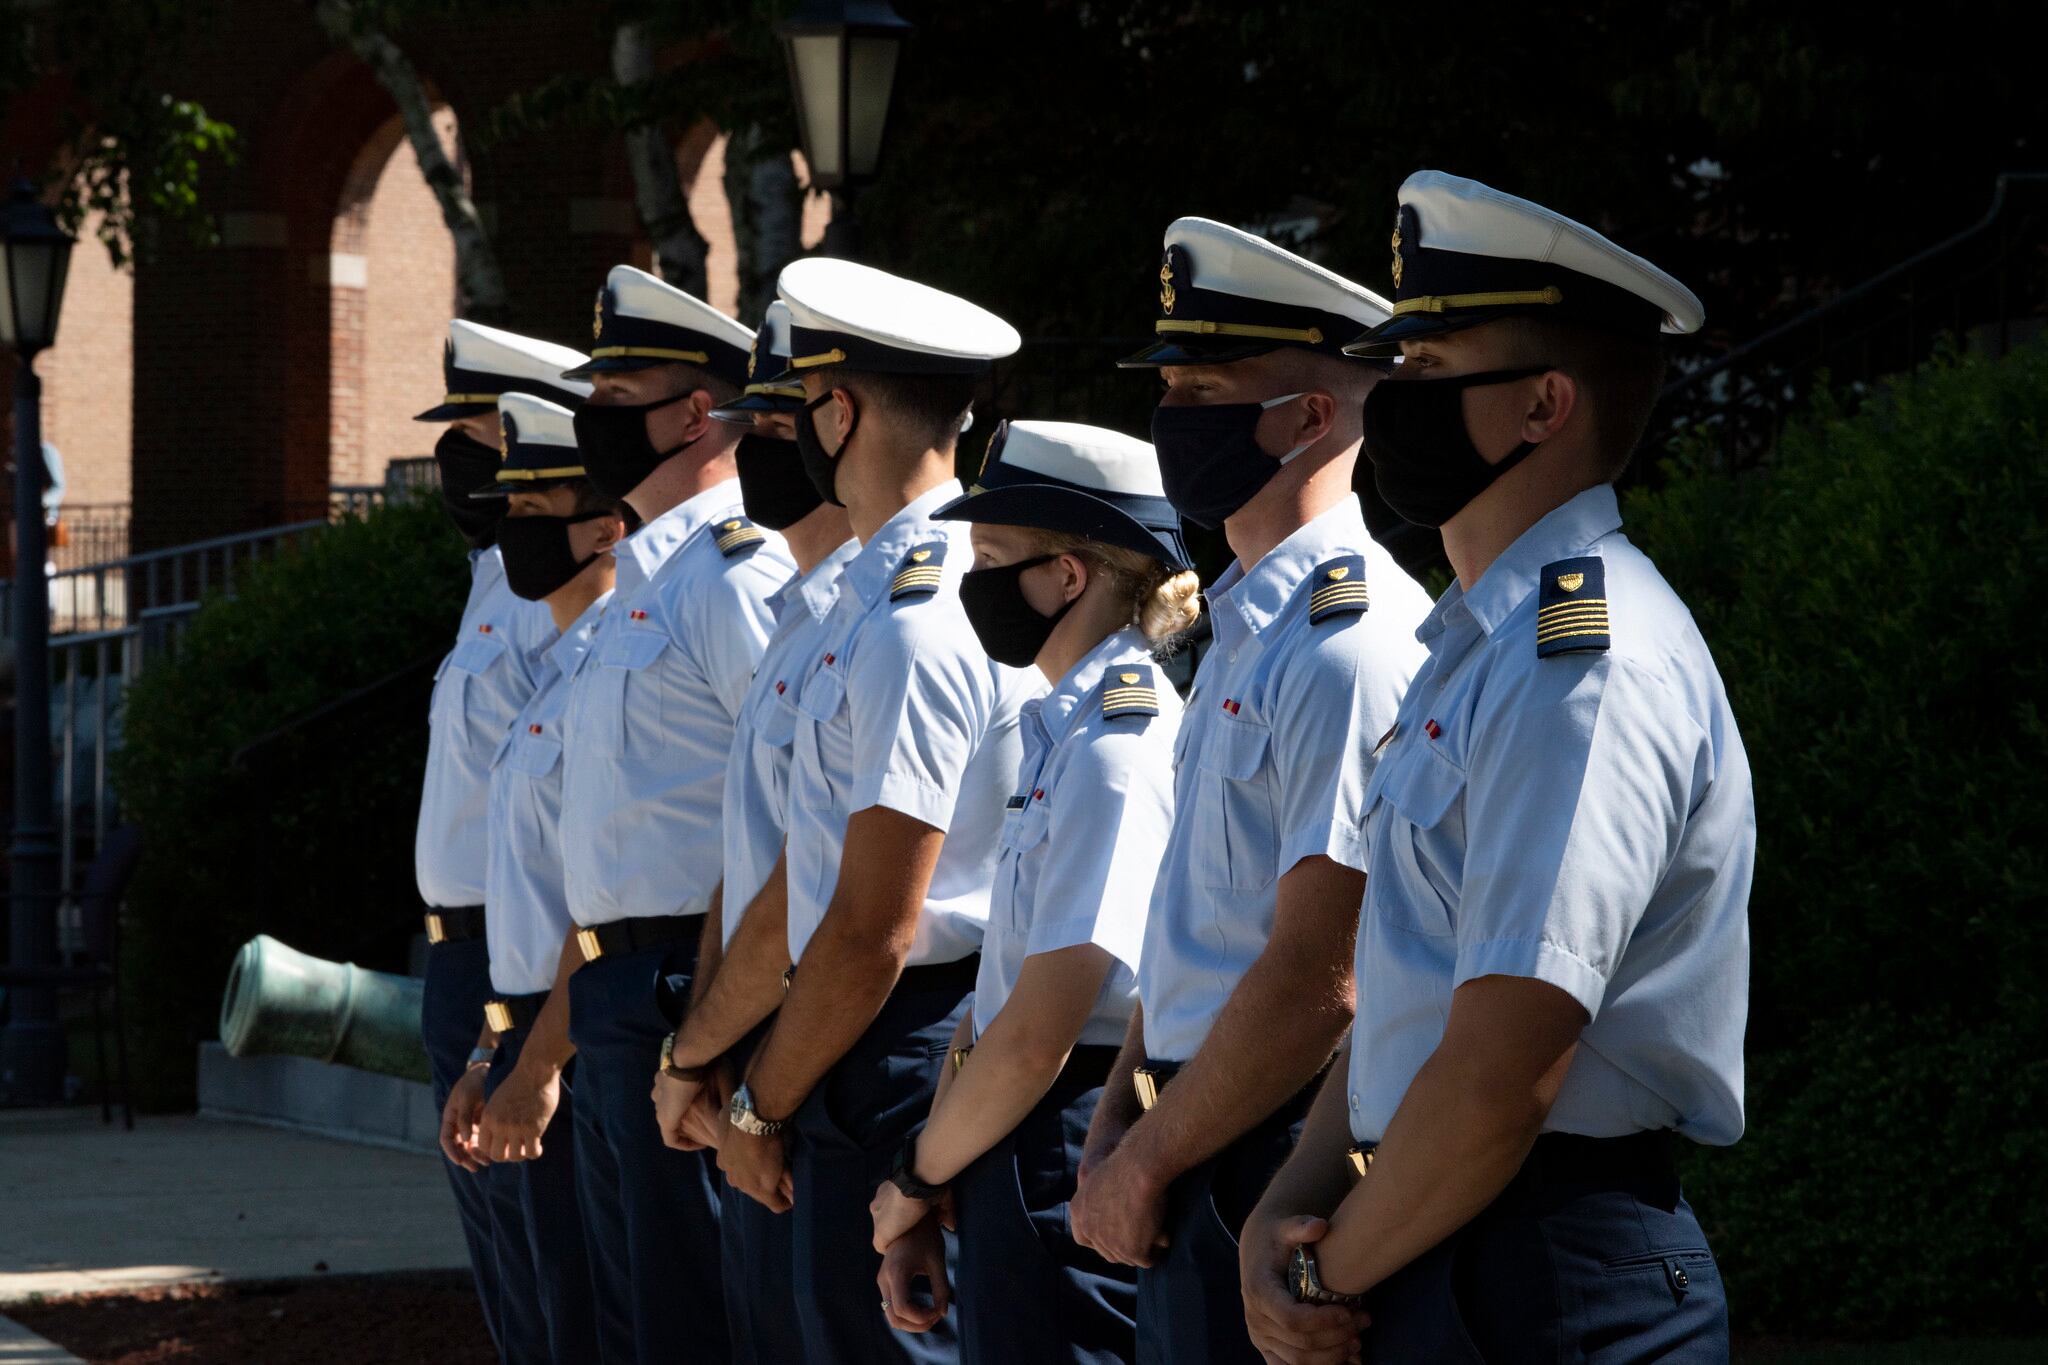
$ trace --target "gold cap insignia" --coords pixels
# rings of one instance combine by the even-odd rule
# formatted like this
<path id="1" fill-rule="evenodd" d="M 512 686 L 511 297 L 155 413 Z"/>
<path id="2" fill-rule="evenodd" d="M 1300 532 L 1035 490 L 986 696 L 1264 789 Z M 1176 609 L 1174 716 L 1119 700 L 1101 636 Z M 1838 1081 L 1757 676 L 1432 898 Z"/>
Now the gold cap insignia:
<path id="1" fill-rule="evenodd" d="M 746 372 L 748 377 L 752 378 L 756 371 L 758 363 L 758 352 L 750 352 Z"/>
<path id="2" fill-rule="evenodd" d="M 1559 589 L 1566 593 L 1574 592 L 1584 584 L 1584 574 L 1579 572 L 1572 572 L 1558 575 L 1555 580 Z"/>
<path id="3" fill-rule="evenodd" d="M 593 339 L 600 339 L 602 334 L 603 310 L 605 291 L 601 288 L 597 293 L 594 305 L 593 328 Z"/>
<path id="4" fill-rule="evenodd" d="M 501 433 L 500 450 L 501 462 L 509 459 L 509 450 L 510 428 L 505 424 L 501 423 Z"/>
<path id="5" fill-rule="evenodd" d="M 1119 674 L 1119 680 L 1126 685 L 1137 683 L 1140 675 L 1135 672 L 1124 672 Z"/>
<path id="6" fill-rule="evenodd" d="M 1348 566 L 1339 566 L 1328 571 L 1326 577 L 1331 580 L 1341 580 L 1347 577 L 1350 571 Z"/>
<path id="7" fill-rule="evenodd" d="M 1393 254 L 1391 269 L 1392 281 L 1397 290 L 1401 284 L 1403 272 L 1401 223 L 1398 215 L 1391 239 L 1391 247 Z"/>
<path id="8" fill-rule="evenodd" d="M 921 563 L 931 557 L 931 551 L 921 549 L 913 552 L 910 556 L 911 563 Z"/>
<path id="9" fill-rule="evenodd" d="M 1172 282 L 1172 266 L 1170 261 L 1161 266 L 1159 274 L 1160 288 L 1160 303 L 1163 312 L 1171 316 L 1175 305 L 1176 295 Z"/>

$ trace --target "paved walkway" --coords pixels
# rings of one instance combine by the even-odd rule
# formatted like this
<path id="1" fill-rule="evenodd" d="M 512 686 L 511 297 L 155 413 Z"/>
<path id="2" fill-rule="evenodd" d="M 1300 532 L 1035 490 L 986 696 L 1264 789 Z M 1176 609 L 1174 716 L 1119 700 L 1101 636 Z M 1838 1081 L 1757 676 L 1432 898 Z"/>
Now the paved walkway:
<path id="1" fill-rule="evenodd" d="M 453 1202 L 437 1157 L 198 1117 L 139 1117 L 134 1133 L 101 1122 L 95 1110 L 0 1111 L 0 1307 L 26 1298 L 180 1282 L 463 1267 L 466 1260 Z M 0 1365 L 13 1360 L 0 1339 Z"/>

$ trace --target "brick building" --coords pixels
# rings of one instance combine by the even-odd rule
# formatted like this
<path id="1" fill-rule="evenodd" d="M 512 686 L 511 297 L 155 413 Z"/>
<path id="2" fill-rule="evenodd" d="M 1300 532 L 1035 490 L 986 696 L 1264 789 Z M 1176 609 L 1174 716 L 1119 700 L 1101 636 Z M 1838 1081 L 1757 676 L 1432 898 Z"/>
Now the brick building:
<path id="1" fill-rule="evenodd" d="M 116 272 L 89 236 L 76 249 L 57 346 L 43 357 L 45 435 L 65 457 L 68 507 L 131 504 L 137 549 L 321 514 L 331 485 L 377 483 L 390 459 L 427 453 L 437 432 L 407 420 L 438 397 L 440 342 L 454 303 L 453 247 L 391 100 L 359 60 L 327 39 L 303 7 L 237 0 L 192 53 L 178 89 L 239 130 L 239 163 L 207 167 L 202 194 L 219 227 L 218 245 L 197 245 L 168 230 L 132 274 Z M 512 297 L 508 326 L 571 345 L 588 344 L 589 298 L 611 264 L 649 261 L 619 137 L 554 131 L 461 148 L 461 159 Z M 606 36 L 585 18 L 517 13 L 487 27 L 421 25 L 401 37 L 435 98 L 445 145 L 457 146 L 459 117 L 481 113 L 563 71 L 606 71 Z M 723 189 L 723 141 L 707 121 L 680 138 L 676 154 L 695 220 L 708 241 L 711 301 L 731 310 L 737 290 L 731 223 Z M 28 164 L 50 151 L 48 112 L 26 99 L 9 108 L 3 145 Z M 807 244 L 823 233 L 823 198 L 814 197 L 805 221 Z"/>

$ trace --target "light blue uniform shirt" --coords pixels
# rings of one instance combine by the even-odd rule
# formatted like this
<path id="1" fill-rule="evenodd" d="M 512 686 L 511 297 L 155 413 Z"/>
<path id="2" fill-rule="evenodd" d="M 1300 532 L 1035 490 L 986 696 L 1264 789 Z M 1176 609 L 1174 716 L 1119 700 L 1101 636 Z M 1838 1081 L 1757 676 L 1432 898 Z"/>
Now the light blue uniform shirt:
<path id="1" fill-rule="evenodd" d="M 1171 757 L 1181 718 L 1181 702 L 1153 663 L 1143 634 L 1129 629 L 1110 635 L 1079 661 L 1044 697 L 1023 704 L 1024 759 L 1003 825 L 999 860 L 974 997 L 975 1036 L 979 1038 L 1009 998 L 1028 957 L 1093 942 L 1116 960 L 1077 1042 L 1120 1046 L 1136 1000 L 1136 978 L 1148 909 L 1172 817 Z M 1103 694 L 1127 676 L 1138 682 L 1133 666 L 1147 667 L 1160 714 L 1105 717 Z"/>
<path id="2" fill-rule="evenodd" d="M 716 485 L 646 523 L 618 548 L 617 586 L 591 645 L 572 673 L 565 713 L 562 842 L 569 906 L 578 925 L 590 926 L 627 918 L 705 913 L 722 871 L 722 787 L 740 706 L 773 627 L 767 600 L 795 571 L 778 535 L 729 557 L 717 545 L 720 524 L 742 514 L 737 480 Z"/>
<path id="3" fill-rule="evenodd" d="M 1347 1088 L 1353 1137 L 1378 1142 L 1417 1072 L 1441 1041 L 1454 989 L 1477 976 L 1506 975 L 1544 980 L 1569 994 L 1591 1016 L 1545 1129 L 1605 1138 L 1669 1126 L 1698 1141 L 1725 1145 L 1740 1136 L 1749 949 L 1746 910 L 1754 859 L 1755 823 L 1749 764 L 1717 670 L 1690 614 L 1647 558 L 1626 539 L 1611 487 L 1585 491 L 1530 528 L 1466 592 L 1454 585 L 1418 633 L 1431 656 L 1409 693 L 1368 795 L 1369 880 L 1356 948 L 1358 1003 Z M 1604 564 L 1609 649 L 1537 657 L 1538 578 L 1549 563 L 1594 555 Z"/>
<path id="4" fill-rule="evenodd" d="M 600 596 L 541 655 L 537 688 L 501 742 L 493 764 L 489 788 L 489 850 L 486 889 L 486 927 L 491 985 L 500 995 L 525 995 L 551 989 L 571 922 L 563 882 L 560 837 L 563 744 L 559 722 L 567 700 L 568 677 L 590 645 L 610 593 Z"/>
<path id="5" fill-rule="evenodd" d="M 1376 741 L 1392 723 L 1399 700 L 1423 655 L 1413 632 L 1430 607 L 1427 595 L 1367 533 L 1358 501 L 1348 496 L 1285 539 L 1248 571 L 1234 562 L 1207 596 L 1215 640 L 1197 672 L 1175 754 L 1175 819 L 1153 898 L 1139 975 L 1148 1058 L 1185 1063 L 1198 1051 L 1234 989 L 1265 948 L 1275 923 L 1278 879 L 1302 859 L 1320 855 L 1363 870 L 1364 853 L 1358 829 Z M 1362 556 L 1370 609 L 1311 622 L 1311 599 L 1338 561 Z"/>
<path id="6" fill-rule="evenodd" d="M 447 908 L 482 905 L 485 901 L 488 795 L 492 759 L 511 722 L 534 690 L 538 655 L 556 636 L 554 623 L 544 603 L 521 600 L 508 586 L 499 550 L 494 547 L 471 553 L 472 582 L 455 645 L 437 669 L 430 707 L 430 742 L 416 830 L 415 862 L 418 890 L 426 905 Z"/>
<path id="7" fill-rule="evenodd" d="M 841 573 L 861 546 L 850 538 L 800 578 L 793 580 L 769 599 L 776 626 L 742 706 L 727 767 L 724 795 L 724 876 L 721 906 L 722 942 L 729 946 L 750 903 L 766 883 L 783 851 L 786 835 L 789 772 L 796 721 L 796 696 L 806 670 L 820 657 L 822 630 L 840 591 Z"/>
<path id="8" fill-rule="evenodd" d="M 1018 709 L 1045 689 L 1042 674 L 995 664 L 982 650 L 959 602 L 958 582 L 973 558 L 967 523 L 931 521 L 931 512 L 963 491 L 955 479 L 923 494 L 886 523 L 846 566 L 839 595 L 799 694 L 790 783 L 787 855 L 789 949 L 797 961 L 825 914 L 841 875 L 848 820 L 853 813 L 881 805 L 947 833 L 906 965 L 957 961 L 978 949 L 987 915 L 1004 806 L 1022 758 Z M 892 599 L 892 586 L 907 554 L 933 542 L 946 545 L 938 589 Z M 847 870 L 860 875 L 860 851 L 854 849 Z"/>

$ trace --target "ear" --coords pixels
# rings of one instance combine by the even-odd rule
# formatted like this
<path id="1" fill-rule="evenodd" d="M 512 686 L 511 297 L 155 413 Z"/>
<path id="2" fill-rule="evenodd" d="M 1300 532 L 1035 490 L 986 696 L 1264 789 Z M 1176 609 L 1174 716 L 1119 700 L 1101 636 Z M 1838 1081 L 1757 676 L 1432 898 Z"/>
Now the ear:
<path id="1" fill-rule="evenodd" d="M 683 405 L 686 414 L 684 439 L 695 439 L 703 434 L 712 420 L 709 415 L 716 404 L 712 396 L 707 390 L 699 388 L 689 392 Z"/>
<path id="2" fill-rule="evenodd" d="M 1331 394 L 1318 390 L 1306 392 L 1296 405 L 1300 412 L 1297 428 L 1289 443 L 1289 448 L 1311 445 L 1327 436 L 1334 427 L 1336 412 L 1336 400 Z"/>
<path id="3" fill-rule="evenodd" d="M 598 537 L 592 553 L 603 553 L 614 548 L 625 538 L 625 523 L 623 517 L 612 514 L 597 519 Z"/>
<path id="4" fill-rule="evenodd" d="M 840 454 L 847 435 L 853 428 L 859 399 L 848 389 L 841 387 L 831 389 L 831 396 L 835 401 L 830 407 L 834 441 L 831 453 L 835 458 Z"/>
<path id="5" fill-rule="evenodd" d="M 1070 602 L 1076 600 L 1085 592 L 1090 581 L 1090 572 L 1087 564 L 1076 555 L 1063 552 L 1055 563 L 1062 577 L 1061 588 L 1063 601 Z"/>
<path id="6" fill-rule="evenodd" d="M 1538 377 L 1531 401 L 1523 419 L 1522 436 L 1523 441 L 1539 442 L 1556 435 L 1578 410 L 1576 381 L 1563 371 L 1551 370 Z"/>

